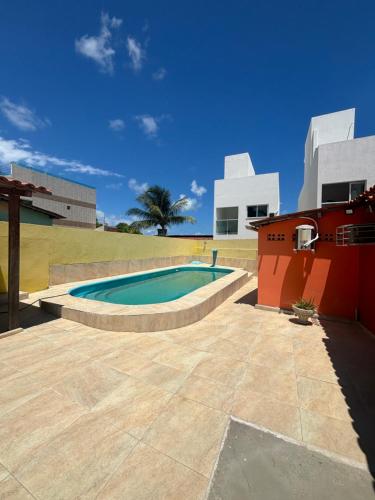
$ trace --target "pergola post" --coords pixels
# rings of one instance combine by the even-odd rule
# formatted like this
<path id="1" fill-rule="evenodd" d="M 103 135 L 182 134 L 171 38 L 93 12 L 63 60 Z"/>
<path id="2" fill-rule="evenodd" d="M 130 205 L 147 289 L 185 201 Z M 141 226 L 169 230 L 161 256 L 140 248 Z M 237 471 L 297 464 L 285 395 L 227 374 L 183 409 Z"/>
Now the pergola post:
<path id="1" fill-rule="evenodd" d="M 17 194 L 10 194 L 9 197 L 8 207 L 9 213 L 8 222 L 9 220 L 8 233 L 8 326 L 9 330 L 13 330 L 19 327 L 19 290 L 20 268 L 20 196 Z"/>

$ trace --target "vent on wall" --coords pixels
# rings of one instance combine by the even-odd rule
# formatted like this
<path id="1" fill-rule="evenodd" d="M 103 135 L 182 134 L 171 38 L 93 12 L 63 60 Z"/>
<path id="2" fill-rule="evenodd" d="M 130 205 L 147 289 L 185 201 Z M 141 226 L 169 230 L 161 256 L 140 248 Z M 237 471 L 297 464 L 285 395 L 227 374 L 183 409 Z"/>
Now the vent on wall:
<path id="1" fill-rule="evenodd" d="M 370 223 L 368 224 L 359 224 L 345 225 L 337 227 L 336 232 L 336 246 L 362 245 L 375 244 L 375 223 Z"/>
<path id="2" fill-rule="evenodd" d="M 267 236 L 267 240 L 270 241 L 285 241 L 285 234 L 283 233 L 268 233 Z"/>

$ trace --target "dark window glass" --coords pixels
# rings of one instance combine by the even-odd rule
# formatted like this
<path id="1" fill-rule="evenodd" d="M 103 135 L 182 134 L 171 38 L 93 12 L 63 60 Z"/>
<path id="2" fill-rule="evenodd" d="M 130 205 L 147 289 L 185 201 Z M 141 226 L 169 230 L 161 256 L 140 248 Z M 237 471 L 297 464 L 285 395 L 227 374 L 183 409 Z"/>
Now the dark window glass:
<path id="1" fill-rule="evenodd" d="M 238 219 L 238 207 L 224 207 L 220 208 L 217 208 L 217 220 L 219 220 Z"/>
<path id="2" fill-rule="evenodd" d="M 349 200 L 349 183 L 348 182 L 344 183 L 326 184 L 322 185 L 322 203 L 332 203 L 345 202 Z"/>
<path id="3" fill-rule="evenodd" d="M 260 217 L 266 217 L 268 214 L 268 206 L 266 205 L 258 205 L 258 212 L 257 216 Z"/>
<path id="4" fill-rule="evenodd" d="M 247 217 L 257 217 L 257 206 L 248 206 L 247 209 Z"/>
<path id="5" fill-rule="evenodd" d="M 365 181 L 360 181 L 358 182 L 352 182 L 350 186 L 350 199 L 353 200 L 365 191 Z"/>
<path id="6" fill-rule="evenodd" d="M 266 217 L 268 214 L 268 205 L 256 205 L 252 206 L 247 206 L 247 217 L 251 218 L 254 217 Z"/>

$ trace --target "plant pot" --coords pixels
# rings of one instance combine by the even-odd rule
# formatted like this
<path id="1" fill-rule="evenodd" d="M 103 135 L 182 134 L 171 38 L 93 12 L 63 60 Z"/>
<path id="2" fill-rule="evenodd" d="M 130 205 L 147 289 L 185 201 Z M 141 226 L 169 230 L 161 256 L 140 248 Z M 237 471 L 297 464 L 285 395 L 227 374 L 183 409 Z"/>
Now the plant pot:
<path id="1" fill-rule="evenodd" d="M 314 310 L 304 309 L 302 309 L 294 305 L 292 306 L 294 314 L 297 316 L 299 324 L 307 325 L 309 324 L 309 320 L 314 314 Z"/>

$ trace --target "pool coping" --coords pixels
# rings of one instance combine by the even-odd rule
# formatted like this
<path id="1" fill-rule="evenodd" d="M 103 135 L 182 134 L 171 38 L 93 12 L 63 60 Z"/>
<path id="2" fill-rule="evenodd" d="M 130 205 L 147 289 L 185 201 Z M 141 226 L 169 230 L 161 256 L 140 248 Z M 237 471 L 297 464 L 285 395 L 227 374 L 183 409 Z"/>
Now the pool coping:
<path id="1" fill-rule="evenodd" d="M 214 266 L 218 268 L 231 269 L 233 272 L 180 298 L 173 301 L 158 304 L 136 305 L 124 305 L 102 302 L 69 295 L 69 290 L 77 286 L 99 282 L 100 281 L 145 274 L 145 271 L 133 273 L 111 276 L 101 279 L 92 279 L 50 287 L 49 292 L 57 297 L 46 297 L 41 299 L 41 305 L 42 309 L 56 316 L 78 322 L 99 329 L 113 331 L 125 331 L 148 332 L 174 329 L 197 322 L 223 302 L 248 281 L 251 275 L 246 270 L 225 266 Z M 175 269 L 183 266 L 194 267 L 210 267 L 205 265 L 180 264 L 151 270 L 149 272 Z"/>

